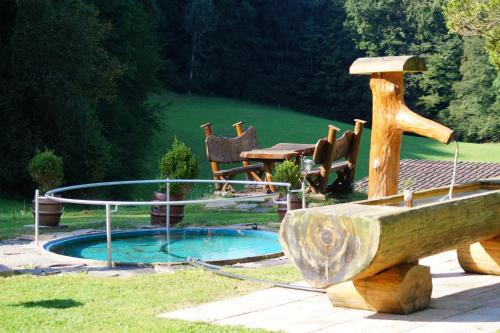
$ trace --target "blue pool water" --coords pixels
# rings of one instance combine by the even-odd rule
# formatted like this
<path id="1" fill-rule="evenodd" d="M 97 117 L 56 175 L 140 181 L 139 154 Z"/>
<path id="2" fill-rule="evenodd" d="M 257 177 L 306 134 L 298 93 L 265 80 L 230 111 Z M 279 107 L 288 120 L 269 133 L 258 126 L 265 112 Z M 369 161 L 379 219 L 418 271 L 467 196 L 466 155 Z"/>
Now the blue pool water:
<path id="1" fill-rule="evenodd" d="M 166 229 L 136 231 L 114 232 L 112 236 L 112 258 L 113 262 L 138 263 L 183 262 L 188 257 L 197 258 L 203 261 L 210 262 L 276 255 L 282 251 L 277 233 L 267 231 L 207 228 L 190 228 L 186 229 L 170 229 L 170 242 L 167 241 Z M 87 259 L 102 260 L 107 260 L 106 237 L 104 233 L 72 237 L 49 242 L 43 247 L 48 251 L 67 256 Z"/>

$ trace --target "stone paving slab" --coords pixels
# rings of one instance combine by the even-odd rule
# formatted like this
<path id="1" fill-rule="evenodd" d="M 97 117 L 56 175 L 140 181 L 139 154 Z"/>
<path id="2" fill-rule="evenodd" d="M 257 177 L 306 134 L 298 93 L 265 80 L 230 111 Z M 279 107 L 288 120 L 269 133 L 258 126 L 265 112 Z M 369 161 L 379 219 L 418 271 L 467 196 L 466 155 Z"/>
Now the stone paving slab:
<path id="1" fill-rule="evenodd" d="M 271 288 L 252 293 L 247 295 L 162 314 L 160 317 L 166 318 L 208 322 L 221 325 L 240 325 L 251 328 L 262 328 L 274 331 L 283 331 L 293 333 L 313 332 L 317 333 L 338 332 L 382 332 L 386 333 L 397 332 L 425 333 L 462 332 L 495 332 L 500 329 L 500 276 L 465 274 L 457 263 L 455 251 L 450 251 L 421 260 L 420 264 L 430 266 L 433 280 L 433 293 L 430 307 L 426 310 L 408 315 L 385 314 L 368 311 L 333 307 L 325 294 L 321 294 L 287 289 Z"/>

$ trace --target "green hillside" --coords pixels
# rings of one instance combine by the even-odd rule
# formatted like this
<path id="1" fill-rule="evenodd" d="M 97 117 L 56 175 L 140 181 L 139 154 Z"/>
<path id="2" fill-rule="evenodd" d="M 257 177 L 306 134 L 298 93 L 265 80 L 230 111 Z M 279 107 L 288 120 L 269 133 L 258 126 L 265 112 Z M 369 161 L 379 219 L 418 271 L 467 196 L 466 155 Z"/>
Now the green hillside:
<path id="1" fill-rule="evenodd" d="M 212 121 L 215 134 L 230 136 L 235 136 L 235 130 L 231 125 L 238 121 L 245 121 L 247 126 L 252 125 L 256 127 L 260 147 L 265 147 L 281 142 L 312 143 L 316 142 L 318 138 L 326 136 L 327 125 L 332 123 L 344 131 L 352 128 L 354 124 L 347 124 L 294 111 L 290 109 L 243 102 L 224 98 L 197 96 L 181 95 L 168 92 L 162 95 L 156 96 L 153 101 L 160 104 L 162 118 L 159 131 L 154 138 L 151 151 L 145 163 L 145 177 L 156 178 L 158 174 L 157 163 L 161 155 L 170 144 L 174 136 L 186 142 L 199 157 L 200 165 L 200 173 L 199 178 L 210 178 L 210 166 L 206 159 L 204 149 L 204 132 L 199 125 Z M 446 145 L 425 138 L 405 136 L 402 149 L 402 158 L 448 160 L 454 159 L 455 144 Z M 460 160 L 477 161 L 500 162 L 500 144 L 482 144 L 460 143 Z M 367 175 L 370 137 L 370 130 L 366 129 L 363 136 L 356 177 L 358 179 Z"/>

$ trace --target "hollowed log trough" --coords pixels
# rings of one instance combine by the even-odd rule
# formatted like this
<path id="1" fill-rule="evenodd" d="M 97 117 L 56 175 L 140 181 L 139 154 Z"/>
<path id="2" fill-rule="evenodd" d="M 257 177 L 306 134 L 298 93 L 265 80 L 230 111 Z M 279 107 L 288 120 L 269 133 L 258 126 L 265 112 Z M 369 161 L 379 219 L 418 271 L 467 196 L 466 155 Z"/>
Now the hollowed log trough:
<path id="1" fill-rule="evenodd" d="M 429 268 L 418 264 L 418 259 L 452 249 L 458 249 L 460 265 L 468 272 L 500 275 L 500 233 L 500 178 L 455 186 L 452 199 L 441 200 L 447 195 L 449 189 L 445 187 L 414 193 L 414 207 L 405 207 L 402 194 L 379 199 L 290 211 L 282 222 L 280 230 L 280 240 L 285 253 L 297 266 L 307 282 L 316 288 L 326 288 L 333 305 L 393 313 L 410 313 L 427 307 L 430 301 L 432 284 Z"/>

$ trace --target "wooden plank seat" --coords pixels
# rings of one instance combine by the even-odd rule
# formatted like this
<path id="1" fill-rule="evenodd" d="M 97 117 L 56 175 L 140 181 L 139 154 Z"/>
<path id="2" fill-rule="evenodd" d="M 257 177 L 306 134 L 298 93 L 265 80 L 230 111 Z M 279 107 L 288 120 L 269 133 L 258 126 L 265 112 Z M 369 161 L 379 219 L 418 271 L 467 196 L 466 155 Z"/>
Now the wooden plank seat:
<path id="1" fill-rule="evenodd" d="M 245 174 L 247 179 L 253 179 L 257 181 L 262 181 L 262 175 L 264 171 L 264 167 L 262 163 L 250 164 L 250 162 L 241 158 L 240 155 L 242 151 L 251 150 L 257 147 L 257 142 L 256 131 L 254 127 L 250 126 L 247 130 L 243 130 L 242 121 L 235 124 L 238 136 L 233 138 L 214 135 L 210 123 L 200 126 L 205 129 L 205 137 L 206 155 L 211 164 L 214 179 L 219 180 L 230 180 L 239 174 Z M 241 162 L 244 165 L 237 167 L 232 167 L 225 169 L 221 169 L 221 164 L 227 164 Z M 234 191 L 234 189 L 230 184 L 226 183 L 221 187 L 216 187 L 217 190 L 228 191 Z"/>
<path id="2" fill-rule="evenodd" d="M 349 168 L 349 161 L 340 161 L 338 162 L 333 162 L 330 169 L 331 172 L 334 172 L 342 170 L 346 168 Z M 314 168 L 309 172 L 308 173 L 309 176 L 316 175 L 320 174 L 321 170 L 318 166 L 317 168 Z"/>
<path id="3" fill-rule="evenodd" d="M 243 166 L 222 170 L 214 171 L 213 174 L 215 176 L 224 176 L 226 177 L 231 176 L 245 172 L 245 173 L 251 171 L 260 171 L 264 168 L 263 163 L 258 163 L 256 164 L 252 164 L 247 166 Z"/>

